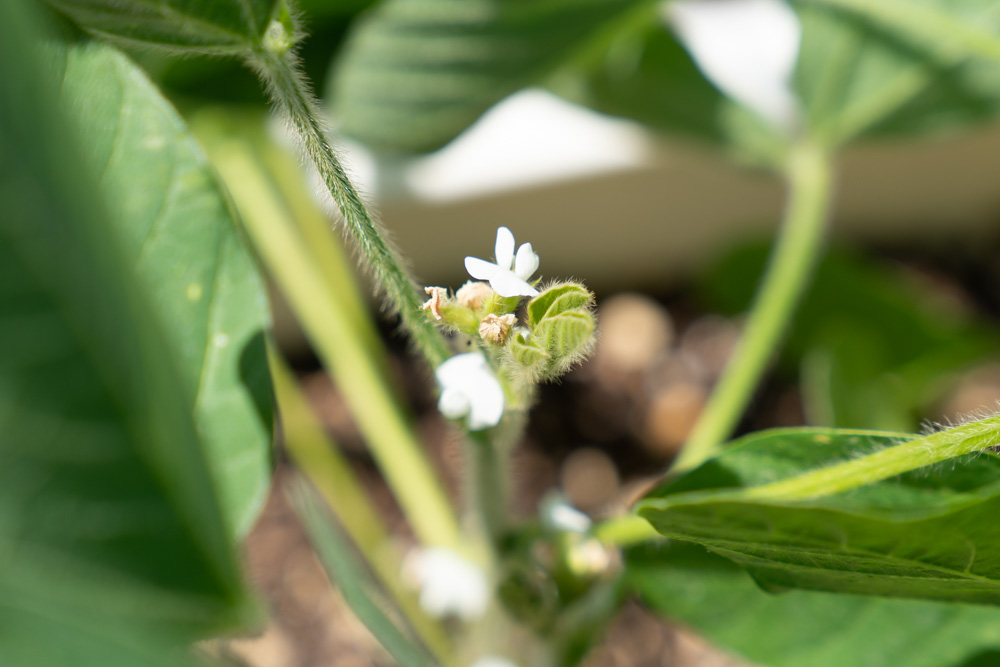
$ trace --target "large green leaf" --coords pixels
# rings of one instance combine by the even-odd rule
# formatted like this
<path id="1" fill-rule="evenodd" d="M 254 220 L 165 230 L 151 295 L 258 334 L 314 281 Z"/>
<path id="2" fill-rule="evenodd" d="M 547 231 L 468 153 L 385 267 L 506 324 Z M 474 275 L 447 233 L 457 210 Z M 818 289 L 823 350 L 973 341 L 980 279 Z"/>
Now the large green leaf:
<path id="1" fill-rule="evenodd" d="M 223 54 L 240 54 L 260 45 L 278 4 L 278 0 L 46 0 L 53 6 L 69 16 L 82 27 L 95 35 L 114 38 L 178 51 Z"/>
<path id="2" fill-rule="evenodd" d="M 822 429 L 794 429 L 765 432 L 747 437 L 717 458 L 654 492 L 640 503 L 637 510 L 664 536 L 700 543 L 742 565 L 763 586 L 776 590 L 792 587 L 866 594 L 1000 604 L 1000 536 L 993 521 L 1000 506 L 1000 456 L 983 450 L 1000 442 L 996 418 L 920 438 L 875 432 Z M 920 464 L 937 459 L 939 465 Z"/>
<path id="3" fill-rule="evenodd" d="M 339 63 L 332 85 L 333 112 L 343 131 L 376 147 L 394 150 L 423 151 L 435 149 L 452 139 L 495 103 L 519 89 L 535 83 L 565 61 L 600 42 L 636 9 L 644 10 L 649 0 L 388 0 L 379 4 L 367 19 L 360 22 Z"/>
<path id="4" fill-rule="evenodd" d="M 626 585 L 655 611 L 691 627 L 720 646 L 768 667 L 884 667 L 895 664 L 910 667 L 955 667 L 990 654 L 995 660 L 1000 647 L 1000 611 L 979 606 L 800 591 L 775 595 L 762 591 L 739 567 L 697 545 L 668 540 L 660 544 L 631 550 L 626 556 Z"/>
<path id="5" fill-rule="evenodd" d="M 810 130 L 835 145 L 863 135 L 868 136 L 910 134 L 986 121 L 1000 113 L 1000 66 L 955 50 L 946 35 L 930 33 L 911 40 L 909 30 L 892 28 L 892 18 L 876 20 L 867 12 L 851 13 L 834 6 L 863 4 L 847 0 L 795 2 L 804 29 L 795 83 Z M 633 118 L 661 130 L 745 147 L 771 139 L 759 123 L 755 123 L 705 81 L 681 45 L 667 32 L 658 17 L 651 16 L 647 28 L 616 36 L 602 57 L 594 57 L 564 72 L 558 90 L 599 110 Z M 964 0 L 960 2 L 927 1 L 947 18 L 968 20 L 980 28 L 996 24 L 994 0 Z"/>
<path id="6" fill-rule="evenodd" d="M 21 0 L 0 4 L 0 123 L 0 349 L 0 577 L 23 586 L 19 573 L 29 570 L 60 587 L 87 586 L 89 605 L 98 599 L 103 612 L 137 619 L 159 619 L 198 632 L 244 623 L 250 607 L 191 413 L 191 406 L 174 363 L 174 352 L 136 279 L 133 262 L 124 258 L 117 229 L 98 197 L 94 171 L 78 155 L 77 140 L 55 102 L 59 81 L 38 64 L 38 39 L 26 21 Z M 101 90 L 93 90 L 95 103 L 101 99 Z"/>
<path id="7" fill-rule="evenodd" d="M 229 529 L 239 536 L 247 533 L 264 501 L 269 483 L 272 403 L 262 336 L 269 322 L 263 283 L 235 225 L 232 212 L 204 155 L 177 114 L 135 65 L 111 46 L 93 43 L 74 45 L 57 53 L 57 66 L 63 79 L 60 102 L 73 120 L 92 171 L 99 176 L 101 193 L 112 203 L 112 230 L 134 269 L 144 298 L 151 304 L 175 356 L 187 396 L 217 484 Z"/>

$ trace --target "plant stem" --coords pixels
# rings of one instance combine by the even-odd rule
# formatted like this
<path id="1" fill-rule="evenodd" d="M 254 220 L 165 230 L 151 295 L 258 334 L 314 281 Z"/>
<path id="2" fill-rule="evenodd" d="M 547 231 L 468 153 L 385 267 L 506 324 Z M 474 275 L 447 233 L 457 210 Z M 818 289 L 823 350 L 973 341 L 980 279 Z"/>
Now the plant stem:
<path id="1" fill-rule="evenodd" d="M 750 400 L 789 323 L 794 310 L 808 283 L 813 268 L 819 256 L 827 218 L 830 195 L 831 170 L 826 152 L 814 144 L 804 143 L 792 150 L 787 166 L 790 194 L 780 237 L 758 291 L 741 340 L 693 430 L 692 434 L 673 466 L 674 471 L 689 470 L 713 456 L 720 444 L 731 435 Z"/>
<path id="2" fill-rule="evenodd" d="M 444 628 L 423 612 L 413 594 L 403 589 L 399 576 L 403 566 L 392 547 L 389 533 L 348 463 L 317 420 L 285 362 L 272 347 L 268 346 L 268 359 L 283 427 L 285 448 L 294 464 L 318 491 L 395 604 L 424 643 L 442 663 L 450 663 L 452 650 Z"/>
<path id="3" fill-rule="evenodd" d="M 914 470 L 963 455 L 981 451 L 1000 444 L 1000 417 L 993 417 L 918 437 L 859 458 L 815 470 L 773 483 L 741 490 L 736 492 L 742 499 L 801 500 L 832 495 L 870 484 Z"/>
<path id="4" fill-rule="evenodd" d="M 635 514 L 628 514 L 623 516 L 610 519 L 600 523 L 593 530 L 594 536 L 604 543 L 621 547 L 625 547 L 661 537 L 647 520 Z"/>
<path id="5" fill-rule="evenodd" d="M 365 205 L 343 169 L 320 121 L 320 113 L 309 85 L 300 71 L 296 57 L 291 50 L 280 53 L 263 50 L 255 53 L 249 63 L 265 83 L 275 104 L 285 111 L 300 137 L 308 153 L 341 213 L 345 226 L 357 245 L 366 264 L 414 341 L 416 347 L 432 367 L 438 366 L 452 354 L 439 329 L 427 319 L 421 308 L 423 299 L 399 255 Z"/>
<path id="6" fill-rule="evenodd" d="M 367 353 L 365 345 L 355 330 L 339 294 L 330 290 L 316 261 L 270 184 L 256 168 L 246 147 L 236 141 L 228 141 L 212 147 L 213 160 L 231 190 L 254 248 L 287 299 L 326 367 L 342 390 L 346 402 L 388 483 L 419 539 L 426 544 L 456 549 L 460 544 L 460 535 L 454 514 L 435 475 L 407 421 L 386 385 L 377 365 Z"/>

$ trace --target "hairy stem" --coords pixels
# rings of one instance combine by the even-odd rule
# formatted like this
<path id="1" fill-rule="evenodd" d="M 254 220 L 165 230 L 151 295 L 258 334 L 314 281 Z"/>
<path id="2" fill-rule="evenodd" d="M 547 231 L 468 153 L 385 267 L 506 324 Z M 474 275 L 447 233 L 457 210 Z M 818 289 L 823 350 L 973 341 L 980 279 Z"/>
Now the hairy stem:
<path id="1" fill-rule="evenodd" d="M 274 103 L 286 113 L 341 213 L 346 228 L 356 244 L 364 261 L 414 341 L 416 347 L 433 368 L 450 356 L 450 350 L 442 334 L 426 317 L 421 308 L 423 299 L 398 253 L 388 240 L 384 231 L 369 211 L 343 169 L 321 123 L 318 108 L 308 82 L 301 73 L 293 51 L 275 52 L 260 49 L 250 60 L 251 65 L 266 84 Z"/>
<path id="2" fill-rule="evenodd" d="M 813 144 L 802 144 L 791 153 L 787 168 L 790 196 L 779 239 L 757 294 L 741 340 L 683 450 L 675 462 L 673 471 L 683 471 L 695 467 L 714 455 L 721 443 L 731 435 L 748 404 L 789 323 L 795 308 L 806 287 L 820 253 L 828 212 L 831 176 L 827 153 Z"/>

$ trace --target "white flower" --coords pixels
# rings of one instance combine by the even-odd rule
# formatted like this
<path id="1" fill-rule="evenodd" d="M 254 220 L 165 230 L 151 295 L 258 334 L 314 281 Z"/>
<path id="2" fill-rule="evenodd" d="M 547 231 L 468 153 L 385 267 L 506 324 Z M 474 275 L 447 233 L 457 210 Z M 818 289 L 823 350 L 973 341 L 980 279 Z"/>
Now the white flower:
<path id="1" fill-rule="evenodd" d="M 504 406 L 504 393 L 500 382 L 490 370 L 482 353 L 472 352 L 450 357 L 435 370 L 435 377 L 442 390 L 438 405 L 439 411 L 446 417 L 454 419 L 468 416 L 468 428 L 473 431 L 491 427 L 498 424 L 503 414 Z"/>
<path id="2" fill-rule="evenodd" d="M 561 494 L 553 493 L 548 495 L 542 500 L 540 516 L 543 524 L 554 531 L 567 532 L 585 533 L 591 528 L 592 522 L 587 515 L 571 506 Z"/>
<path id="3" fill-rule="evenodd" d="M 487 656 L 482 656 L 475 660 L 476 661 L 469 666 L 471 667 L 518 667 L 514 662 L 502 657 L 491 655 L 485 655 Z"/>
<path id="4" fill-rule="evenodd" d="M 407 559 L 406 570 L 413 578 L 419 589 L 419 604 L 429 614 L 437 618 L 453 615 L 466 620 L 474 620 L 483 614 L 488 604 L 490 592 L 486 576 L 482 569 L 450 550 L 441 548 L 429 548 L 412 552 Z"/>
<path id="5" fill-rule="evenodd" d="M 472 277 L 481 280 L 488 280 L 494 291 L 503 297 L 526 296 L 536 296 L 540 293 L 526 281 L 539 267 L 539 257 L 533 250 L 530 243 L 523 244 L 517 249 L 516 258 L 514 253 L 515 241 L 512 232 L 506 227 L 499 227 L 495 247 L 496 264 L 473 257 L 465 257 L 465 266 Z"/>
<path id="6" fill-rule="evenodd" d="M 800 123 L 800 106 L 791 85 L 800 45 L 802 28 L 796 13 L 782 0 L 684 0 L 662 5 L 664 18 L 670 21 L 703 74 L 724 93 L 747 107 L 778 128 L 788 132 L 794 132 Z"/>

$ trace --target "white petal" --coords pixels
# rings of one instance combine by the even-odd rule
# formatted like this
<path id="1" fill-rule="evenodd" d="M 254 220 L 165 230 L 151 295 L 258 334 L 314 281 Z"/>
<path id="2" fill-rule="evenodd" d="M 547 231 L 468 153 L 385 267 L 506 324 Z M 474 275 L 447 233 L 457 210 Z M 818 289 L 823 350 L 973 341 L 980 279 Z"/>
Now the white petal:
<path id="1" fill-rule="evenodd" d="M 489 281 L 494 290 L 503 297 L 528 296 L 536 296 L 540 293 L 529 284 L 510 271 L 499 270 Z"/>
<path id="2" fill-rule="evenodd" d="M 435 378 L 443 388 L 457 388 L 466 386 L 468 377 L 474 377 L 477 372 L 488 372 L 487 363 L 483 354 L 479 352 L 470 352 L 451 357 L 441 364 L 435 371 Z"/>
<path id="3" fill-rule="evenodd" d="M 475 278 L 481 280 L 490 280 L 500 269 L 498 265 L 473 257 L 465 257 L 465 266 L 470 275 Z"/>
<path id="4" fill-rule="evenodd" d="M 518 667 L 517 664 L 505 658 L 491 655 L 488 655 L 477 658 L 478 659 L 468 667 Z"/>
<path id="5" fill-rule="evenodd" d="M 514 272 L 517 277 L 526 280 L 536 271 L 539 265 L 539 256 L 534 252 L 531 243 L 525 243 L 520 246 L 517 252 L 514 264 Z"/>
<path id="6" fill-rule="evenodd" d="M 511 231 L 506 227 L 498 227 L 495 248 L 495 257 L 497 265 L 502 268 L 508 270 L 511 268 L 514 258 L 515 239 Z"/>
<path id="7" fill-rule="evenodd" d="M 468 428 L 473 431 L 493 427 L 499 423 L 502 417 L 505 405 L 503 389 L 498 380 L 488 370 L 484 370 L 474 389 L 467 394 L 470 404 L 468 419 Z"/>
<path id="8" fill-rule="evenodd" d="M 447 418 L 452 419 L 457 419 L 463 417 L 469 413 L 471 407 L 468 397 L 461 391 L 449 388 L 443 391 L 438 402 L 438 408 L 441 414 Z"/>
<path id="9" fill-rule="evenodd" d="M 489 584 L 483 571 L 474 564 L 451 551 L 439 548 L 429 548 L 417 553 L 414 571 L 420 586 L 420 605 L 435 618 L 453 614 L 468 620 L 481 616 L 487 606 L 489 595 Z"/>
<path id="10" fill-rule="evenodd" d="M 665 11 L 702 73 L 724 93 L 747 107 L 774 125 L 788 132 L 797 128 L 799 112 L 798 101 L 791 88 L 791 80 L 797 60 L 801 39 L 801 25 L 795 12 L 782 0 L 684 0 L 665 5 Z"/>

